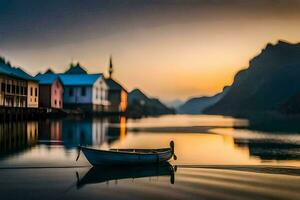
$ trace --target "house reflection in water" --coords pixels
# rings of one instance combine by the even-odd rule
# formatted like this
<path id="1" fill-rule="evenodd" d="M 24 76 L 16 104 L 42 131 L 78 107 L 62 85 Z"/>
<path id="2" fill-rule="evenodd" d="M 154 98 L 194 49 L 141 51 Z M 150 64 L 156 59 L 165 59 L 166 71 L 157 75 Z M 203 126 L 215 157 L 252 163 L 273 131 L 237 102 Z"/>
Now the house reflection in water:
<path id="1" fill-rule="evenodd" d="M 92 146 L 99 146 L 105 143 L 109 144 L 113 141 L 121 137 L 125 137 L 126 133 L 126 118 L 117 116 L 118 117 L 102 118 L 92 118 L 76 120 L 72 119 L 66 119 L 62 121 L 62 139 L 63 143 L 66 148 L 71 148 L 79 146 L 77 145 Z"/>
<path id="2" fill-rule="evenodd" d="M 0 154 L 3 155 L 11 154 L 20 152 L 37 144 L 38 134 L 38 122 L 12 122 L 8 123 L 4 123 L 0 124 Z"/>
<path id="3" fill-rule="evenodd" d="M 98 147 L 103 144 L 109 144 L 118 139 L 126 137 L 126 117 L 114 116 L 116 117 L 104 118 L 72 119 L 50 119 L 39 121 L 0 123 L 0 157 L 22 152 L 23 151 L 38 144 L 41 145 L 46 145 L 50 148 L 53 145 L 64 145 L 65 148 L 73 148 L 79 145 Z"/>
<path id="4" fill-rule="evenodd" d="M 58 144 L 62 143 L 62 121 L 58 119 L 47 119 L 44 121 L 40 121 L 39 126 L 39 143 L 48 144 Z"/>
<path id="5" fill-rule="evenodd" d="M 127 133 L 126 124 L 127 120 L 126 117 L 122 116 L 117 116 L 113 117 L 110 117 L 109 120 L 109 124 L 110 124 L 108 128 L 108 133 L 107 131 L 108 138 L 107 143 L 110 144 L 116 140 L 120 139 L 121 140 L 125 138 Z"/>
<path id="6" fill-rule="evenodd" d="M 107 119 L 103 118 L 100 118 L 96 119 L 83 119 L 79 121 L 80 120 L 69 119 L 63 120 L 62 133 L 62 139 L 64 144 L 66 148 L 71 148 L 80 145 L 88 146 L 99 145 L 106 141 L 106 133 L 108 125 L 108 123 Z"/>

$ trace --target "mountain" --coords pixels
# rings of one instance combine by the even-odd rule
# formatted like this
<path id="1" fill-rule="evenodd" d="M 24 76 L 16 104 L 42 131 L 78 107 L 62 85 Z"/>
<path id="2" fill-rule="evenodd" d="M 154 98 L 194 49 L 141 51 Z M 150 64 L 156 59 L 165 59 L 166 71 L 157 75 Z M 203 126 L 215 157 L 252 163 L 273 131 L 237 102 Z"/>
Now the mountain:
<path id="1" fill-rule="evenodd" d="M 202 114 L 204 110 L 210 106 L 214 105 L 216 103 L 228 92 L 229 88 L 230 87 L 225 87 L 222 92 L 219 93 L 213 96 L 209 96 L 197 97 L 192 98 L 188 100 L 182 105 L 177 108 L 177 113 L 184 114 Z"/>
<path id="2" fill-rule="evenodd" d="M 283 113 L 288 114 L 300 114 L 300 91 L 299 93 L 295 95 L 290 98 L 280 107 L 280 111 Z"/>
<path id="3" fill-rule="evenodd" d="M 159 99 L 153 98 L 151 98 L 144 94 L 141 90 L 137 89 L 135 89 L 128 93 L 128 102 L 127 115 L 132 116 L 140 117 L 141 116 L 149 116 L 156 115 L 169 114 L 173 114 L 175 113 L 174 109 L 172 109 L 161 103 Z"/>
<path id="4" fill-rule="evenodd" d="M 174 99 L 176 100 L 166 101 L 162 102 L 167 106 L 171 108 L 175 108 L 175 109 L 179 107 L 184 104 L 184 101 L 178 99 Z"/>
<path id="5" fill-rule="evenodd" d="M 282 41 L 278 41 L 278 43 L 274 45 L 269 43 L 261 52 L 258 56 L 254 57 L 250 62 L 248 68 L 240 71 L 235 76 L 234 81 L 228 93 L 218 102 L 205 110 L 205 113 L 214 114 L 239 115 L 263 112 L 277 112 L 283 104 L 294 95 L 300 93 L 300 43 L 294 44 Z"/>

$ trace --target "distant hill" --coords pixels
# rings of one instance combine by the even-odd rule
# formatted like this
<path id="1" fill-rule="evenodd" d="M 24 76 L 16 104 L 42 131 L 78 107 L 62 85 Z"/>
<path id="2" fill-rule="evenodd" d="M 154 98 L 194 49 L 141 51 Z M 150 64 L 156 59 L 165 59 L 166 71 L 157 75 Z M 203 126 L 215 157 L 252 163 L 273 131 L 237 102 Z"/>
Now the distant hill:
<path id="1" fill-rule="evenodd" d="M 159 115 L 168 114 L 173 114 L 175 113 L 174 109 L 172 109 L 161 103 L 159 99 L 153 98 L 151 98 L 144 94 L 141 90 L 137 89 L 135 89 L 128 93 L 128 103 L 127 114 L 130 116 L 138 116 L 136 117 L 143 116 Z"/>
<path id="2" fill-rule="evenodd" d="M 205 110 L 206 113 L 213 114 L 222 114 L 235 115 L 259 112 L 269 112 L 278 111 L 282 105 L 286 102 L 293 96 L 300 93 L 300 43 L 294 44 L 282 41 L 278 41 L 276 45 L 269 44 L 262 50 L 260 54 L 251 60 L 248 68 L 240 71 L 236 74 L 231 88 L 223 98 L 215 104 Z"/>
<path id="3" fill-rule="evenodd" d="M 216 103 L 228 92 L 229 88 L 230 87 L 225 87 L 222 92 L 219 93 L 213 96 L 209 96 L 197 97 L 192 98 L 188 100 L 182 105 L 177 108 L 177 113 L 182 114 L 202 114 L 204 110 L 210 106 L 214 105 Z"/>
<path id="4" fill-rule="evenodd" d="M 176 100 L 166 101 L 162 102 L 167 106 L 171 108 L 177 109 L 179 107 L 184 104 L 184 101 L 178 99 L 174 99 Z"/>

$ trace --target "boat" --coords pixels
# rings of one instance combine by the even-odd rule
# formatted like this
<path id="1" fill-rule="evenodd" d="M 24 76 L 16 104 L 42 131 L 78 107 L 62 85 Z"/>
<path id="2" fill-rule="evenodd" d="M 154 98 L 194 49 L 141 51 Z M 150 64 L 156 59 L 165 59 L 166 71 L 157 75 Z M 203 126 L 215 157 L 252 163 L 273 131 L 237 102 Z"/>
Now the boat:
<path id="1" fill-rule="evenodd" d="M 103 165 L 134 165 L 153 164 L 157 164 L 161 163 L 166 162 L 172 158 L 177 159 L 174 153 L 174 142 L 171 140 L 169 148 L 153 149 L 118 149 L 102 150 L 86 147 L 79 146 L 77 161 L 80 155 L 81 150 L 85 156 L 90 163 L 94 166 Z"/>
<path id="2" fill-rule="evenodd" d="M 170 177 L 170 183 L 174 185 L 175 179 L 176 166 L 174 167 L 168 163 L 164 163 L 157 165 L 149 165 L 127 166 L 123 166 L 121 167 L 116 165 L 112 166 L 94 166 L 87 172 L 82 176 L 76 171 L 77 180 L 76 184 L 78 190 L 87 185 L 103 183 L 107 183 L 112 180 L 115 182 L 116 180 L 131 179 L 157 177 L 163 176 Z"/>

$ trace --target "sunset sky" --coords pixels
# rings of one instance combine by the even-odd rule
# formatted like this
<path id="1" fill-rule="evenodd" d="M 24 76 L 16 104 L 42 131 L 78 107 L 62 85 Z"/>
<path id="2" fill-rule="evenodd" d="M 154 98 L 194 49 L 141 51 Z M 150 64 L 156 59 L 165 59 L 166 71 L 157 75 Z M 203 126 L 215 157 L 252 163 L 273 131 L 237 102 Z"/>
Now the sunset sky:
<path id="1" fill-rule="evenodd" d="M 255 1 L 239 0 L 112 0 L 83 1 L 75 0 L 29 1 L 0 0 L 0 54 L 10 60 L 13 65 L 19 65 L 32 74 L 45 70 L 50 67 L 59 72 L 64 71 L 72 60 L 78 61 L 91 72 L 107 72 L 109 55 L 112 54 L 115 70 L 114 77 L 122 83 L 130 90 L 136 87 L 140 88 L 149 95 L 159 97 L 163 100 L 185 99 L 191 96 L 211 95 L 222 90 L 225 85 L 231 84 L 235 73 L 240 69 L 247 67 L 250 59 L 261 51 L 268 42 L 275 43 L 279 39 L 295 42 L 300 42 L 300 0 L 259 0 Z"/>

